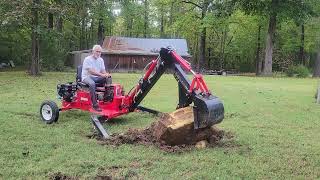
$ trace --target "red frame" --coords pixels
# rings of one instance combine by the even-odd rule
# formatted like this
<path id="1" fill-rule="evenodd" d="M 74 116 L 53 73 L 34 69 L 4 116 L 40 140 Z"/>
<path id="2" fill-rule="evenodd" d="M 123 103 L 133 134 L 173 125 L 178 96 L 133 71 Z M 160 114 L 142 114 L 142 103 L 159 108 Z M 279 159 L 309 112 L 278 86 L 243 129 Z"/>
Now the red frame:
<path id="1" fill-rule="evenodd" d="M 191 92 L 195 90 L 200 90 L 200 91 L 205 93 L 207 94 L 211 94 L 205 82 L 204 81 L 203 76 L 200 74 L 195 74 L 193 79 L 189 88 L 189 93 L 193 93 Z"/>
<path id="2" fill-rule="evenodd" d="M 92 106 L 90 95 L 89 91 L 80 89 L 77 90 L 73 99 L 70 103 L 64 100 L 62 100 L 62 106 L 61 111 L 66 111 L 72 109 L 78 109 L 91 112 L 100 115 L 104 116 L 108 119 L 109 119 L 125 114 L 129 113 L 129 109 L 128 108 L 132 102 L 132 100 L 129 96 L 125 95 L 122 95 L 122 91 L 123 89 L 121 85 L 119 84 L 112 84 L 114 88 L 113 90 L 114 92 L 113 101 L 111 102 L 98 101 L 99 107 L 103 110 L 100 112 L 98 112 L 93 109 Z M 105 92 L 100 92 L 103 93 Z"/>
<path id="3" fill-rule="evenodd" d="M 195 75 L 194 76 L 191 84 L 189 88 L 189 93 L 193 93 L 191 92 L 195 90 L 200 90 L 202 92 L 207 94 L 211 94 L 204 80 L 202 75 L 201 74 L 197 74 L 193 72 L 191 66 L 188 62 L 175 52 L 173 50 L 172 54 L 174 58 L 186 71 L 191 72 Z"/>
<path id="4" fill-rule="evenodd" d="M 123 89 L 123 87 L 119 84 L 113 84 L 111 85 L 115 88 L 113 90 L 114 94 L 112 102 L 106 102 L 98 100 L 98 104 L 102 111 L 100 112 L 95 111 L 92 107 L 92 105 L 89 90 L 78 89 L 75 93 L 75 94 L 72 101 L 68 102 L 64 100 L 62 100 L 62 106 L 61 111 L 65 111 L 73 109 L 79 109 L 85 111 L 86 111 L 97 114 L 103 116 L 107 119 L 111 119 L 121 115 L 129 113 L 129 107 L 133 104 L 133 100 L 135 95 L 140 89 L 140 85 L 139 82 L 131 93 L 126 95 L 122 95 Z M 152 72 L 156 66 L 157 62 L 156 60 L 153 60 L 149 68 L 143 78 L 143 80 L 148 80 L 149 77 Z M 103 91 L 99 93 L 106 93 Z"/>
<path id="5" fill-rule="evenodd" d="M 106 117 L 106 119 L 110 119 L 130 112 L 129 107 L 133 104 L 133 100 L 135 96 L 141 88 L 139 82 L 130 94 L 124 95 L 122 93 L 124 88 L 119 84 L 111 84 L 114 88 L 113 90 L 114 94 L 112 102 L 106 102 L 98 100 L 98 104 L 102 111 L 100 112 L 95 111 L 92 107 L 92 105 L 89 91 L 87 90 L 79 89 L 76 91 L 72 101 L 68 102 L 62 99 L 62 106 L 61 111 L 66 111 L 72 109 L 78 109 L 91 112 L 96 114 L 101 115 Z M 194 77 L 191 84 L 189 90 L 189 94 L 196 90 L 200 90 L 202 92 L 207 94 L 211 94 L 201 74 L 197 74 L 193 72 L 189 63 L 176 53 L 177 52 L 171 51 L 174 58 L 185 70 L 193 73 Z M 149 68 L 142 79 L 144 81 L 148 81 L 149 77 L 155 68 L 158 62 L 157 60 L 153 60 Z M 104 91 L 100 93 L 105 93 Z"/>

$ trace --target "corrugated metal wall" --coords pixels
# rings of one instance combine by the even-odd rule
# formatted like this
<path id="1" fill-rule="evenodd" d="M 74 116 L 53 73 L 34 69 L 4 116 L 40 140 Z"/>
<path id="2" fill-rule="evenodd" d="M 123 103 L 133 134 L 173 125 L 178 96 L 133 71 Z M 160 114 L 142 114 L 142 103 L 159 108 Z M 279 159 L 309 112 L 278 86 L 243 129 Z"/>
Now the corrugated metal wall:
<path id="1" fill-rule="evenodd" d="M 132 55 L 128 55 L 108 54 L 102 54 L 102 56 L 101 56 L 104 60 L 107 71 L 116 72 L 128 72 L 139 71 L 143 70 L 146 65 L 152 60 L 157 58 L 157 56 L 152 56 Z M 74 55 L 73 53 L 72 63 L 74 67 L 75 68 L 80 65 L 81 65 L 85 57 L 86 57 L 91 54 L 87 53 L 75 53 Z M 189 58 L 185 57 L 184 58 L 189 61 Z"/>
<path id="2" fill-rule="evenodd" d="M 146 65 L 152 60 L 157 58 L 157 56 L 131 56 L 119 55 L 107 54 L 109 55 L 104 55 L 102 56 L 104 60 L 108 70 L 115 72 L 127 72 L 139 70 L 143 70 Z"/>

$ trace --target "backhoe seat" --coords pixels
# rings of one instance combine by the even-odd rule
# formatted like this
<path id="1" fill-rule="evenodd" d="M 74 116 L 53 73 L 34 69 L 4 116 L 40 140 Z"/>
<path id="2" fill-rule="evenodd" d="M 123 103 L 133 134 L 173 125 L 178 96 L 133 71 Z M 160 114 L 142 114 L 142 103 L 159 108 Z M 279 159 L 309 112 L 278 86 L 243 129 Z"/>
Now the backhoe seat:
<path id="1" fill-rule="evenodd" d="M 88 88 L 89 86 L 85 83 L 81 81 L 82 67 L 82 65 L 80 65 L 77 67 L 76 80 L 77 84 L 81 87 L 85 87 Z M 96 89 L 100 91 L 101 91 L 101 87 L 104 87 L 105 85 L 101 83 L 96 83 Z"/>

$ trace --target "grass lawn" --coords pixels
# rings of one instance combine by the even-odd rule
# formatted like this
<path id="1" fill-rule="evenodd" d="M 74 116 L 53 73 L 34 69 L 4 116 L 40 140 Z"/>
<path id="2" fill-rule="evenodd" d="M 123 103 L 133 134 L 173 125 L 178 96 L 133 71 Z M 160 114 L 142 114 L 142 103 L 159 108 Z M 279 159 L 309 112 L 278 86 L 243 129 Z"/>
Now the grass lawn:
<path id="1" fill-rule="evenodd" d="M 166 153 L 154 147 L 148 147 L 140 145 L 123 145 L 118 147 L 102 146 L 96 139 L 90 139 L 86 136 L 92 133 L 92 126 L 89 120 L 89 114 L 85 112 L 73 111 L 61 113 L 58 123 L 46 126 L 39 118 L 39 107 L 42 101 L 47 99 L 56 100 L 56 84 L 74 80 L 74 73 L 45 73 L 40 77 L 29 77 L 23 72 L 0 72 L 0 179 L 43 179 L 52 177 L 58 173 L 71 177 L 83 179 L 92 179 L 96 177 L 109 175 L 117 179 L 129 178 L 138 179 L 290 179 L 320 179 L 320 105 L 315 104 L 314 94 L 318 83 L 316 79 L 272 78 L 205 76 L 206 81 L 212 91 L 223 100 L 226 112 L 224 121 L 218 126 L 227 131 L 231 131 L 235 137 L 220 147 L 211 148 L 181 153 Z M 141 104 L 145 106 L 165 112 L 169 112 L 174 110 L 178 101 L 177 92 L 177 84 L 172 75 L 164 75 Z M 143 128 L 149 125 L 156 118 L 149 114 L 139 113 L 130 113 L 104 125 L 112 132 L 124 132 L 129 128 Z M 123 84 L 127 92 L 138 81 L 140 74 L 113 74 L 113 81 Z"/>

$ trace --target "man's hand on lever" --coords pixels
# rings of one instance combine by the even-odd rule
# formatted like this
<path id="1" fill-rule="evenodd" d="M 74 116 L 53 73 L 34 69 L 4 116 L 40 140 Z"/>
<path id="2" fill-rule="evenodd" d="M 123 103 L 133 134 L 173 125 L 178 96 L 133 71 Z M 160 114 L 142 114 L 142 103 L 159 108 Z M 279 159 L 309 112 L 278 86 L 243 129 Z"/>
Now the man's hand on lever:
<path id="1" fill-rule="evenodd" d="M 103 73 L 103 77 L 107 78 L 112 76 L 111 75 L 110 73 L 109 73 Z"/>

